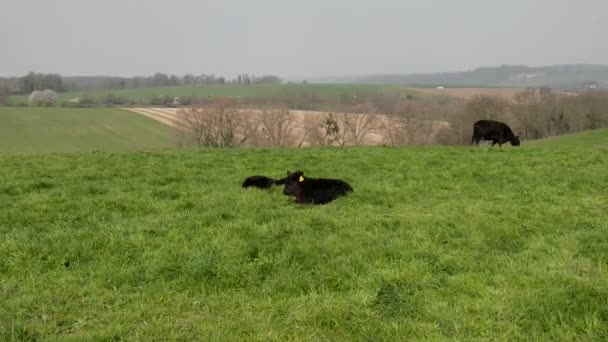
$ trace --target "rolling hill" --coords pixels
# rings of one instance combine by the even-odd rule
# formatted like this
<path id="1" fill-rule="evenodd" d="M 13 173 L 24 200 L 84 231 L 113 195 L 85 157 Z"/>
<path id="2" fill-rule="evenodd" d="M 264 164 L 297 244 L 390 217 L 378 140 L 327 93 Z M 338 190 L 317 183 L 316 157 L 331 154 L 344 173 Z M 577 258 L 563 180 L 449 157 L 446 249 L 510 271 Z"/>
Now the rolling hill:
<path id="1" fill-rule="evenodd" d="M 268 340 L 604 340 L 608 335 L 608 239 L 607 154 L 608 130 L 600 130 L 512 148 L 434 147 L 395 148 L 387 147 L 204 150 L 195 152 L 54 154 L 41 156 L 0 154 L 0 299 L 0 340 Z M 240 182 L 253 173 L 277 177 L 299 168 L 309 177 L 339 177 L 351 183 L 355 193 L 324 206 L 298 206 L 277 188 L 266 191 L 241 189 Z"/>
<path id="2" fill-rule="evenodd" d="M 577 64 L 575 65 L 565 65 L 534 67 L 525 66 L 507 65 L 496 67 L 481 67 L 470 71 L 421 74 L 399 74 L 377 75 L 332 79 L 326 79 L 327 82 L 338 82 L 368 84 L 394 84 L 428 86 L 469 87 L 511 87 L 515 88 L 538 87 L 549 87 L 564 90 L 582 90 L 589 87 L 608 88 L 608 65 L 591 65 Z"/>
<path id="3" fill-rule="evenodd" d="M 97 108 L 87 109 L 43 108 L 0 107 L 0 153 L 38 153 L 61 152 L 112 151 L 155 150 L 175 147 L 172 131 L 169 127 L 140 115 L 131 112 L 118 109 Z"/>

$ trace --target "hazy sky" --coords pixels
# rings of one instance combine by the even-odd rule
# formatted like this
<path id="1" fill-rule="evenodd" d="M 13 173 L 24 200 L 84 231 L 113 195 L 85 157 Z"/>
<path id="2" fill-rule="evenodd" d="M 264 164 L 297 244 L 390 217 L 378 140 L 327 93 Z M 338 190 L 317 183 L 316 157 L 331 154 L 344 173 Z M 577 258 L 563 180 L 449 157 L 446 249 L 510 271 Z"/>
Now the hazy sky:
<path id="1" fill-rule="evenodd" d="M 0 76 L 19 76 L 29 71 L 92 75 L 100 74 L 130 76 L 160 72 L 181 74 L 188 73 L 213 73 L 231 77 L 238 73 L 264 74 L 270 73 L 285 77 L 305 77 L 462 70 L 480 66 L 507 64 L 540 65 L 574 63 L 608 64 L 608 45 L 606 41 L 608 0 L 384 0 L 366 1 L 344 0 L 218 0 L 214 1 L 200 0 L 0 0 Z"/>

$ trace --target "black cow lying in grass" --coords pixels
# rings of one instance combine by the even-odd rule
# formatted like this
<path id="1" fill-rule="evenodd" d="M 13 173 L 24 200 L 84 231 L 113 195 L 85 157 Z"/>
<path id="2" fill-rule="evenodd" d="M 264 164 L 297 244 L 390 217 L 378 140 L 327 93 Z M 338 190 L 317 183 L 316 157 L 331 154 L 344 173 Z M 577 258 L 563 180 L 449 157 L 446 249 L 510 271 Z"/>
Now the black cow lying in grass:
<path id="1" fill-rule="evenodd" d="M 254 175 L 256 176 L 251 176 L 245 179 L 242 185 L 243 188 L 254 187 L 262 189 L 268 189 L 274 185 L 278 185 L 285 184 L 286 177 L 278 180 L 266 176 Z"/>
<path id="2" fill-rule="evenodd" d="M 308 203 L 317 204 L 324 204 L 332 201 L 339 197 L 354 191 L 349 184 L 342 180 L 336 179 L 317 179 L 304 177 L 303 172 L 299 170 L 291 174 L 288 170 L 288 175 L 284 183 L 285 185 L 283 193 L 289 196 L 295 196 L 297 203 L 304 204 Z"/>

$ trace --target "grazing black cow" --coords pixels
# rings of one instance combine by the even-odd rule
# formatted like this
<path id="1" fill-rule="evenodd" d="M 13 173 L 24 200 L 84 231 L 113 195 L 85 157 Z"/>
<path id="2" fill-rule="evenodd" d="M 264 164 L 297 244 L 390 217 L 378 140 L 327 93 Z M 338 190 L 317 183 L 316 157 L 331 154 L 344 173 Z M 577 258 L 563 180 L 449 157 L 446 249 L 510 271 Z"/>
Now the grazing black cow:
<path id="1" fill-rule="evenodd" d="M 519 136 L 514 135 L 510 127 L 504 123 L 491 120 L 480 120 L 475 122 L 473 128 L 472 144 L 478 144 L 482 140 L 488 140 L 492 141 L 492 146 L 498 143 L 500 147 L 506 142 L 510 142 L 512 146 L 519 146 L 520 144 Z"/>
<path id="2" fill-rule="evenodd" d="M 286 177 L 278 180 L 269 177 L 256 175 L 257 176 L 251 176 L 245 179 L 242 185 L 243 188 L 254 187 L 262 189 L 267 189 L 275 185 L 285 184 Z"/>
<path id="3" fill-rule="evenodd" d="M 304 177 L 302 170 L 291 173 L 288 170 L 283 193 L 289 196 L 295 196 L 297 203 L 304 204 L 308 203 L 317 204 L 324 204 L 332 201 L 339 197 L 354 191 L 349 184 L 342 180 L 336 179 L 325 179 L 321 178 L 317 179 Z"/>

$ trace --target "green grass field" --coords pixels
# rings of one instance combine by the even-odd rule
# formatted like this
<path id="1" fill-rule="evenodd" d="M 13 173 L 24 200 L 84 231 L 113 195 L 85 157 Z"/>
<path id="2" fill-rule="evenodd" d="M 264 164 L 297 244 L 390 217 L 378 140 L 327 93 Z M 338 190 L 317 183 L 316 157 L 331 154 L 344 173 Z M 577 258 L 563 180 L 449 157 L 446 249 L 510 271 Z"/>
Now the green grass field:
<path id="1" fill-rule="evenodd" d="M 0 340 L 284 340 L 377 341 L 414 340 L 607 340 L 608 328 L 608 130 L 554 139 L 555 144 L 533 143 L 517 148 L 428 147 L 420 148 L 321 148 L 254 150 L 204 150 L 199 152 L 58 154 L 41 156 L 0 156 Z M 341 177 L 353 185 L 355 193 L 324 206 L 297 206 L 277 188 L 267 191 L 240 189 L 241 180 L 251 174 L 276 176 L 301 168 L 310 177 Z"/>
<path id="2" fill-rule="evenodd" d="M 232 85 L 184 86 L 106 90 L 100 90 L 84 92 L 75 92 L 59 93 L 57 100 L 59 104 L 73 98 L 87 95 L 99 101 L 110 94 L 126 98 L 141 103 L 148 103 L 150 99 L 156 96 L 186 97 L 199 98 L 210 97 L 277 98 L 289 96 L 312 97 L 317 97 L 325 100 L 338 98 L 342 96 L 365 96 L 380 93 L 386 91 L 397 91 L 411 93 L 415 92 L 399 86 L 347 84 L 266 84 L 248 86 Z M 9 98 L 9 105 L 27 104 L 27 96 L 13 96 Z"/>
<path id="3" fill-rule="evenodd" d="M 30 153 L 104 151 L 156 150 L 170 148 L 176 146 L 172 131 L 168 127 L 141 115 L 118 109 L 104 109 L 100 108 L 90 109 L 0 107 L 0 153 Z"/>
<path id="4" fill-rule="evenodd" d="M 597 129 L 599 130 L 594 130 L 573 134 L 558 136 L 529 142 L 531 147 L 560 148 L 591 147 L 608 148 L 608 140 L 606 137 L 606 129 Z"/>

